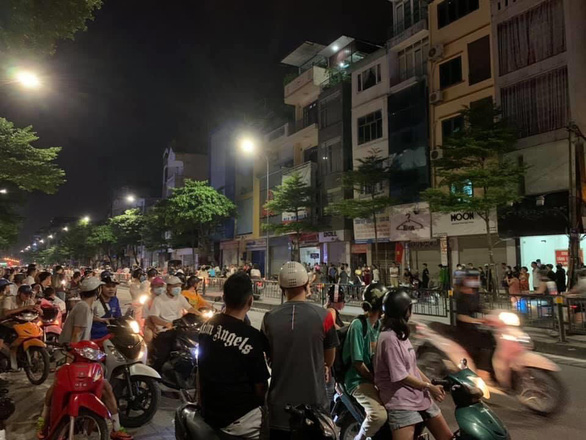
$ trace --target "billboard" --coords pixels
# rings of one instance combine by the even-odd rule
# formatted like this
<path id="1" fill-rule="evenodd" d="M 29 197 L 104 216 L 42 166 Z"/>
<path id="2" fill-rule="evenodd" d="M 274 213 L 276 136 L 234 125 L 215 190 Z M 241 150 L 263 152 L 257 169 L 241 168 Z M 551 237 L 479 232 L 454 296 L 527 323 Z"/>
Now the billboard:
<path id="1" fill-rule="evenodd" d="M 374 243 L 375 234 L 374 233 L 374 223 L 372 219 L 354 219 L 353 225 L 354 227 L 354 235 L 356 243 Z M 391 234 L 390 209 L 386 208 L 386 209 L 377 214 L 377 226 L 378 242 L 389 242 Z"/>
<path id="2" fill-rule="evenodd" d="M 463 212 L 440 213 L 432 212 L 432 236 L 435 238 L 445 236 L 462 236 L 486 234 L 486 224 L 483 218 L 475 212 Z M 489 225 L 491 233 L 497 233 L 497 221 L 496 210 L 490 214 Z"/>

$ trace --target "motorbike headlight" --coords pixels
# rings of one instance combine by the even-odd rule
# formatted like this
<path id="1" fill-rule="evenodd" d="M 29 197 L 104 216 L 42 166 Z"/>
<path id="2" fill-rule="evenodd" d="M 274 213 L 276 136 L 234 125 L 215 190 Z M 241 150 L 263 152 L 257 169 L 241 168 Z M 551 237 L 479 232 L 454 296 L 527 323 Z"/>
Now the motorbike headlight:
<path id="1" fill-rule="evenodd" d="M 199 352 L 199 348 L 197 347 L 193 347 L 195 348 L 191 348 L 190 351 L 193 359 L 198 359 Z"/>
<path id="2" fill-rule="evenodd" d="M 490 399 L 490 392 L 488 387 L 485 381 L 481 378 L 477 376 L 473 377 L 470 378 L 470 379 L 476 387 L 480 389 L 483 393 L 483 397 L 486 399 Z"/>
<path id="3" fill-rule="evenodd" d="M 510 312 L 501 312 L 499 315 L 499 320 L 505 324 L 505 325 L 512 326 L 520 326 L 520 320 L 517 314 Z"/>
<path id="4" fill-rule="evenodd" d="M 136 334 L 138 334 L 140 331 L 140 327 L 137 321 L 133 320 L 129 320 L 128 323 L 132 331 Z"/>
<path id="5" fill-rule="evenodd" d="M 202 316 L 207 319 L 213 317 L 214 313 L 212 310 L 207 310 L 202 313 Z"/>
<path id="6" fill-rule="evenodd" d="M 76 348 L 75 350 L 78 355 L 88 360 L 93 361 L 99 361 L 103 358 L 105 354 L 102 351 L 90 348 L 91 347 L 86 347 L 82 349 Z"/>

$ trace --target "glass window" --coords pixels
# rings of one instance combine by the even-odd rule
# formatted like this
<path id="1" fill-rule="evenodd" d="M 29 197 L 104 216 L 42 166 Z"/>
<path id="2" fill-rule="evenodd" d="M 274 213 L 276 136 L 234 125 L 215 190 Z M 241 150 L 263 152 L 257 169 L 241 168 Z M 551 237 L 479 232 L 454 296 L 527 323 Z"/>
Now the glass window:
<path id="1" fill-rule="evenodd" d="M 491 78 L 491 64 L 490 43 L 489 36 L 487 35 L 469 44 L 468 45 L 469 84 L 472 85 L 485 80 Z"/>
<path id="2" fill-rule="evenodd" d="M 462 64 L 461 57 L 457 57 L 440 65 L 440 88 L 443 89 L 458 83 L 462 81 Z"/>
<path id="3" fill-rule="evenodd" d="M 358 91 L 366 90 L 372 87 L 381 82 L 381 68 L 380 63 L 376 65 L 371 67 L 362 72 L 358 76 Z"/>
<path id="4" fill-rule="evenodd" d="M 460 185 L 453 184 L 450 188 L 450 192 L 455 195 L 459 195 L 460 194 L 464 195 L 468 197 L 472 197 L 473 195 L 473 191 L 474 191 L 472 183 L 470 181 L 466 181 L 466 182 Z"/>
<path id="5" fill-rule="evenodd" d="M 479 0 L 445 0 L 437 5 L 438 28 L 444 27 L 454 22 L 476 10 L 479 8 Z"/>
<path id="6" fill-rule="evenodd" d="M 461 115 L 448 119 L 442 121 L 442 141 L 449 137 L 455 133 L 459 132 L 463 127 L 464 120 Z"/>
<path id="7" fill-rule="evenodd" d="M 379 110 L 364 116 L 358 119 L 358 144 L 360 145 L 382 137 L 382 112 L 383 111 Z"/>
<path id="8" fill-rule="evenodd" d="M 316 101 L 303 108 L 303 128 L 307 127 L 318 122 L 318 102 Z"/>

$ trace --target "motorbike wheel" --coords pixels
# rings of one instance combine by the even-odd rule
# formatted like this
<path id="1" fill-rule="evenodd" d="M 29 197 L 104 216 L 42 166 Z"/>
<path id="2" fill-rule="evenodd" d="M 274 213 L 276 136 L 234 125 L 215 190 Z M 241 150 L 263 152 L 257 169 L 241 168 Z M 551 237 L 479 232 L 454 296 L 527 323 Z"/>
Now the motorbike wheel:
<path id="1" fill-rule="evenodd" d="M 55 361 L 55 355 L 56 349 L 54 345 L 53 344 L 57 343 L 59 339 L 59 335 L 55 333 L 47 333 L 46 336 L 46 341 L 48 345 L 47 348 L 50 357 L 50 361 L 53 362 Z"/>
<path id="2" fill-rule="evenodd" d="M 109 440 L 109 430 L 105 419 L 102 418 L 88 409 L 81 408 L 78 416 L 74 420 L 74 437 L 76 440 L 80 439 L 87 440 Z M 66 417 L 62 419 L 60 424 L 56 430 L 56 434 L 50 440 L 67 440 L 69 437 L 70 423 L 71 419 Z"/>
<path id="3" fill-rule="evenodd" d="M 340 423 L 340 433 L 339 440 L 353 440 L 357 436 L 359 432 L 361 427 L 361 423 L 354 418 L 351 414 L 347 414 Z"/>
<path id="4" fill-rule="evenodd" d="M 442 379 L 449 373 L 444 362 L 446 356 L 438 350 L 432 347 L 423 347 L 417 355 L 417 367 L 430 379 Z"/>
<path id="5" fill-rule="evenodd" d="M 130 379 L 133 390 L 134 400 L 130 402 L 129 397 L 128 382 L 124 379 L 116 379 L 113 384 L 113 390 L 118 403 L 121 424 L 126 427 L 133 428 L 139 427 L 149 422 L 155 414 L 159 405 L 161 393 L 158 381 L 153 378 L 141 376 L 132 376 Z"/>
<path id="6" fill-rule="evenodd" d="M 516 396 L 520 403 L 532 411 L 540 415 L 549 416 L 555 413 L 565 407 L 564 402 L 567 395 L 567 392 L 557 373 L 537 368 L 526 368 L 519 372 L 515 376 L 514 389 Z"/>
<path id="7" fill-rule="evenodd" d="M 30 357 L 30 364 L 25 354 L 24 370 L 29 381 L 34 385 L 40 385 L 47 379 L 50 369 L 50 357 L 46 349 L 42 347 L 37 347 L 36 346 L 29 348 L 28 353 Z"/>

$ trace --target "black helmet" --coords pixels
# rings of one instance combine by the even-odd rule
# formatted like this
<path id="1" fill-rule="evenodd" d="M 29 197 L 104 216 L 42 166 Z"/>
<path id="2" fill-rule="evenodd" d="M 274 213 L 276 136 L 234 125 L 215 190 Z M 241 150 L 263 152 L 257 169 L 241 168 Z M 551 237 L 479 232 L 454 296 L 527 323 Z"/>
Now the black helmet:
<path id="1" fill-rule="evenodd" d="M 400 288 L 398 289 L 393 289 L 386 294 L 383 301 L 383 311 L 386 317 L 395 318 L 399 319 L 404 317 L 407 310 L 415 301 L 411 296 L 407 289 Z"/>
<path id="2" fill-rule="evenodd" d="M 365 289 L 363 298 L 365 303 L 369 305 L 371 310 L 377 310 L 381 309 L 383 303 L 383 299 L 385 295 L 389 290 L 384 284 L 379 282 L 375 283 L 372 283 Z"/>

